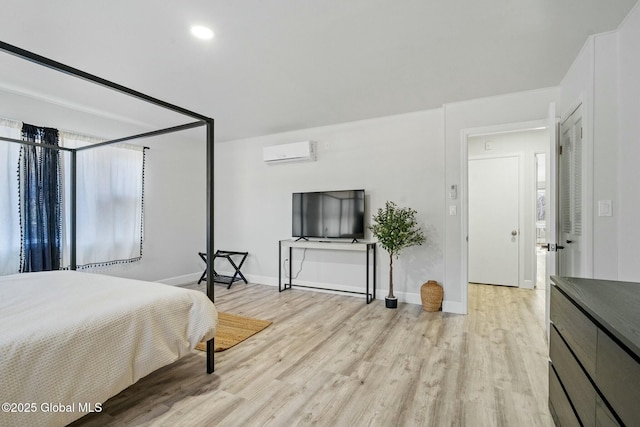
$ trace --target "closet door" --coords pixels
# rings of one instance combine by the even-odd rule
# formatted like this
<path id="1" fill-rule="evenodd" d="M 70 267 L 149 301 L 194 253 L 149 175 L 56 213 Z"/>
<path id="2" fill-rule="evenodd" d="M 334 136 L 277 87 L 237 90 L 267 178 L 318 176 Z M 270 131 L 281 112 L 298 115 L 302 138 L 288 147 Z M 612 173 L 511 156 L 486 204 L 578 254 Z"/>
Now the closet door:
<path id="1" fill-rule="evenodd" d="M 577 108 L 561 125 L 560 132 L 559 172 L 560 184 L 559 194 L 560 216 L 560 240 L 558 244 L 564 248 L 559 251 L 559 276 L 584 277 L 583 266 L 583 182 L 583 134 L 581 108 Z"/>

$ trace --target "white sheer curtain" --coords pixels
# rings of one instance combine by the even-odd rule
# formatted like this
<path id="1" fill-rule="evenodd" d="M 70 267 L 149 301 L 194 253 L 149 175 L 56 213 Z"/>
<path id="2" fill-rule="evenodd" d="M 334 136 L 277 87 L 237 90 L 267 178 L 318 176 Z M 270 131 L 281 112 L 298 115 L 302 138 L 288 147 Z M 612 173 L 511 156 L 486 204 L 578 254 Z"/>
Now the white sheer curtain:
<path id="1" fill-rule="evenodd" d="M 0 140 L 0 276 L 19 272 L 20 254 L 20 229 L 18 203 L 18 192 L 17 171 L 20 145 Z M 21 122 L 12 121 L 0 118 L 0 135 L 15 139 L 21 139 Z"/>
<path id="2" fill-rule="evenodd" d="M 143 221 L 143 185 L 144 147 L 125 144 L 118 144 L 113 146 L 105 146 L 77 152 L 77 263 L 79 267 L 101 266 L 135 261 L 140 259 L 142 255 Z M 101 141 L 90 137 L 61 131 L 61 145 L 71 148 L 89 145 Z M 69 199 L 65 196 L 65 238 L 63 259 L 68 266 L 69 244 Z M 65 190 L 69 188 L 69 163 L 65 160 Z M 65 159 L 70 157 L 66 154 Z"/>

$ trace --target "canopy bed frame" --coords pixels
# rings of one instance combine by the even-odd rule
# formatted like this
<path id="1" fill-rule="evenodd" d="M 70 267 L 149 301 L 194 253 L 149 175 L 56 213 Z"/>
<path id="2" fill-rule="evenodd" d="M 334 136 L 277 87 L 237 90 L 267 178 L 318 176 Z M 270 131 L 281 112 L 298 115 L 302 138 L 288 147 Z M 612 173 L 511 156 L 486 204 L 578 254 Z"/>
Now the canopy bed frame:
<path id="1" fill-rule="evenodd" d="M 180 125 L 111 140 L 91 145 L 73 149 L 64 147 L 44 147 L 39 143 L 14 139 L 0 136 L 0 140 L 23 145 L 38 146 L 44 148 L 69 152 L 70 156 L 70 210 L 69 214 L 70 222 L 70 270 L 77 270 L 76 258 L 77 250 L 76 219 L 77 215 L 76 195 L 77 175 L 76 169 L 77 161 L 76 152 L 137 139 L 148 138 L 199 127 L 206 126 L 206 260 L 206 271 L 207 277 L 213 277 L 213 261 L 214 233 L 213 224 L 214 202 L 214 176 L 213 172 L 214 160 L 214 119 L 205 116 L 139 92 L 45 57 L 9 44 L 4 42 L 0 41 L 0 50 L 23 59 L 54 70 L 107 88 L 190 118 L 196 121 Z M 207 340 L 206 351 L 206 372 L 211 374 L 214 370 L 214 339 Z M 207 297 L 214 303 L 214 292 L 213 281 L 207 281 Z"/>

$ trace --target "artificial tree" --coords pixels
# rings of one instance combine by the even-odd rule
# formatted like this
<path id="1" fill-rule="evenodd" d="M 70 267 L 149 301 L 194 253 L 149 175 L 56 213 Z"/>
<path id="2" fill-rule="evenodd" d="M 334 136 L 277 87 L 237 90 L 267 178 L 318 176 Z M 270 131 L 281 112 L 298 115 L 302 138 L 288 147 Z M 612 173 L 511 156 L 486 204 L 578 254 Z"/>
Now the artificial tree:
<path id="1" fill-rule="evenodd" d="M 379 243 L 390 255 L 389 272 L 389 293 L 385 300 L 387 308 L 397 308 L 397 299 L 393 292 L 393 261 L 394 255 L 397 259 L 401 250 L 405 248 L 424 243 L 426 239 L 422 230 L 415 219 L 416 211 L 410 208 L 400 208 L 393 202 L 387 201 L 384 208 L 379 208 L 377 214 L 373 215 L 373 224 L 368 227 L 377 239 Z"/>

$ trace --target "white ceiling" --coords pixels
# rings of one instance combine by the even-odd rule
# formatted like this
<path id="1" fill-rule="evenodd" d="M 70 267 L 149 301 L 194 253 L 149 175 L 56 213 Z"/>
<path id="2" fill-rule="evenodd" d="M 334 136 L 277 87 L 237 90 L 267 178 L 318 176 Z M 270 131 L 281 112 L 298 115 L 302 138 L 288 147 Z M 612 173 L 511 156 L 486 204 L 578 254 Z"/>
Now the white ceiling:
<path id="1" fill-rule="evenodd" d="M 616 29 L 637 0 L 225 0 L 111 0 L 107 1 L 65 0 L 57 1 L 3 0 L 0 40 L 18 46 L 216 119 L 216 141 L 221 141 L 427 109 L 462 100 L 558 85 L 589 35 Z M 124 107 L 107 95 L 98 96 L 84 84 L 49 71 L 43 71 L 0 53 L 0 88 L 45 97 L 88 108 L 100 114 L 133 115 L 132 121 L 153 126 L 167 122 L 162 115 L 145 115 L 133 107 Z M 192 24 L 209 25 L 217 35 L 209 43 L 192 38 L 188 30 Z"/>

